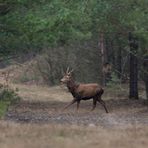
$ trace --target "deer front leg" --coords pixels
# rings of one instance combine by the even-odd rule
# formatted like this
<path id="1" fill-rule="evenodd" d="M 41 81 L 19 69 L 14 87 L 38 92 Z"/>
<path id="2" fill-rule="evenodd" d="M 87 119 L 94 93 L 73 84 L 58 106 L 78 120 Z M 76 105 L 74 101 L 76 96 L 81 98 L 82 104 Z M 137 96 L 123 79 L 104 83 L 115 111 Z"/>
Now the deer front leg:
<path id="1" fill-rule="evenodd" d="M 68 105 L 64 107 L 63 111 L 76 102 L 78 101 L 75 99 L 73 99 Z"/>
<path id="2" fill-rule="evenodd" d="M 99 99 L 97 100 L 104 108 L 107 114 L 108 113 L 109 113 L 105 103 L 101 98 L 97 98 Z"/>

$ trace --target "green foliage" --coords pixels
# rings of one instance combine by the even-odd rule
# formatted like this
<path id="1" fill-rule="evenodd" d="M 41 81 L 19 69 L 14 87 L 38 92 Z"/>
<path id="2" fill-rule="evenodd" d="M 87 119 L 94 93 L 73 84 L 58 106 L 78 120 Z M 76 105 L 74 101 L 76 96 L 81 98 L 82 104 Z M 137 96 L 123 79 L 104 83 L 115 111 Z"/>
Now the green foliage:
<path id="1" fill-rule="evenodd" d="M 14 103 L 20 100 L 20 98 L 16 92 L 17 91 L 10 88 L 7 86 L 1 84 L 0 93 L 0 101 L 4 101 L 12 103 Z"/>
<path id="2" fill-rule="evenodd" d="M 9 105 L 10 105 L 10 102 L 8 101 L 0 101 L 0 118 L 3 117 L 7 110 Z"/>
<path id="3" fill-rule="evenodd" d="M 111 80 L 107 83 L 107 86 L 111 88 L 119 88 L 119 85 L 121 81 L 116 74 L 117 73 L 112 72 L 111 76 Z"/>
<path id="4" fill-rule="evenodd" d="M 97 34 L 101 31 L 106 32 L 121 32 L 125 33 L 131 31 L 141 38 L 143 38 L 146 44 L 148 39 L 147 28 L 148 19 L 147 15 L 148 11 L 147 10 L 148 1 L 142 0 L 108 0 L 96 0 L 92 1 L 80 0 L 82 1 L 74 0 L 67 1 L 65 0 L 35 0 L 37 1 L 29 0 L 1 0 L 0 5 L 5 13 L 0 12 L 0 41 L 1 47 L 0 45 L 1 53 L 3 50 L 5 54 L 11 53 L 22 52 L 30 52 L 30 50 L 37 50 L 49 47 L 60 45 L 68 44 L 76 41 L 77 40 L 85 40 L 90 38 L 95 34 L 99 35 Z"/>
<path id="5" fill-rule="evenodd" d="M 21 50 L 23 51 L 30 50 L 30 48 L 42 48 L 50 46 L 54 46 L 58 44 L 65 44 L 77 39 L 87 39 L 92 35 L 88 29 L 90 25 L 90 17 L 85 12 L 83 7 L 85 7 L 84 2 L 75 3 L 72 1 L 69 2 L 56 0 L 48 1 L 39 1 L 41 0 L 34 1 L 22 0 L 18 0 L 14 5 L 15 9 L 13 9 L 6 14 L 1 16 L 0 20 L 3 24 L 0 24 L 2 27 L 0 35 L 0 39 L 2 44 L 2 50 L 7 49 L 9 53 L 11 51 Z M 11 49 L 9 49 L 10 47 L 11 45 Z"/>
<path id="6" fill-rule="evenodd" d="M 144 0 L 95 0 L 91 1 L 81 0 L 1 0 L 0 5 L 0 56 L 7 56 L 10 54 L 17 54 L 21 52 L 25 53 L 32 52 L 39 53 L 42 49 L 43 53 L 47 49 L 49 54 L 47 59 L 41 61 L 39 68 L 46 82 L 50 81 L 55 84 L 60 76 L 61 70 L 58 70 L 66 67 L 70 65 L 77 69 L 82 68 L 83 72 L 79 74 L 78 78 L 85 81 L 83 74 L 89 71 L 91 66 L 87 63 L 93 63 L 95 68 L 98 63 L 97 59 L 94 55 L 95 61 L 92 57 L 94 46 L 98 48 L 99 33 L 103 32 L 104 34 L 105 41 L 110 42 L 119 46 L 123 49 L 127 50 L 127 52 L 122 52 L 122 56 L 127 56 L 129 48 L 128 47 L 127 36 L 129 31 L 138 38 L 140 51 L 139 49 L 138 55 L 143 56 L 143 50 L 146 50 L 148 43 L 148 26 L 147 28 L 148 20 L 148 8 L 147 10 L 148 1 Z M 89 49 L 82 48 L 76 49 L 78 44 L 91 41 L 93 39 L 97 42 Z M 110 57 L 118 55 L 116 53 L 118 47 L 115 47 L 106 42 L 108 49 L 112 49 L 108 52 L 114 52 Z M 32 79 L 28 78 L 25 74 L 20 81 L 27 81 Z M 74 50 L 70 48 L 67 50 L 65 46 L 71 47 L 71 45 L 75 45 Z M 96 56 L 100 54 L 97 49 L 95 51 Z M 65 47 L 65 49 L 61 51 L 58 47 Z M 120 32 L 120 42 L 117 36 Z M 93 75 L 90 71 L 90 75 L 96 76 L 97 72 Z M 57 48 L 56 53 L 53 47 Z M 96 65 L 92 62 L 94 61 L 97 63 Z M 68 54 L 71 58 L 68 59 Z M 83 66 L 78 66 L 82 64 Z"/>
<path id="7" fill-rule="evenodd" d="M 16 92 L 18 91 L 16 90 L 11 89 L 9 86 L 8 86 L 1 84 L 0 85 L 0 118 L 3 117 L 3 116 L 6 112 L 9 106 L 13 103 L 15 103 L 19 101 L 20 99 L 20 98 Z"/>

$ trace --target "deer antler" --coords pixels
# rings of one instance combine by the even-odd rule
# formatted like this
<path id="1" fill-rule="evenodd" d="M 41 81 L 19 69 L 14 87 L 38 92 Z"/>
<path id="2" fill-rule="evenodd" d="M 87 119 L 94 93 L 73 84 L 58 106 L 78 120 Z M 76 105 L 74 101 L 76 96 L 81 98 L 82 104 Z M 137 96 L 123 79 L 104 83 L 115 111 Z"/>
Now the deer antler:
<path id="1" fill-rule="evenodd" d="M 66 73 L 69 73 L 69 67 L 67 67 Z"/>
<path id="2" fill-rule="evenodd" d="M 72 73 L 74 70 L 73 69 L 68 73 Z"/>
<path id="3" fill-rule="evenodd" d="M 73 72 L 73 68 L 70 72 L 69 66 L 66 71 L 66 74 L 69 74 Z"/>

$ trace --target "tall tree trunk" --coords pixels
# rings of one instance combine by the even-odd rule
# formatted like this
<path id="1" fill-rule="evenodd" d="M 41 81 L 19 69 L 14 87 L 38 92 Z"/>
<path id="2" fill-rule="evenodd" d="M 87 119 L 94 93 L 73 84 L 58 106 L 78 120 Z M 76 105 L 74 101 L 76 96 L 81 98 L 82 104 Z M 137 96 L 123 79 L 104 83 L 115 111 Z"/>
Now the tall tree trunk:
<path id="1" fill-rule="evenodd" d="M 148 74 L 145 82 L 146 94 L 147 100 L 148 102 Z"/>
<path id="2" fill-rule="evenodd" d="M 145 83 L 146 93 L 147 101 L 148 103 L 148 55 L 144 57 L 143 68 L 143 79 Z"/>
<path id="3" fill-rule="evenodd" d="M 117 50 L 117 56 L 116 61 L 117 75 L 120 80 L 122 77 L 122 44 L 120 40 L 120 34 L 116 34 L 116 38 Z"/>
<path id="4" fill-rule="evenodd" d="M 136 54 L 137 54 L 138 46 L 137 39 L 134 37 L 133 36 L 131 32 L 129 32 L 129 38 L 130 54 L 130 87 L 129 94 L 129 98 L 133 99 L 137 99 L 139 98 L 138 95 L 138 60 Z"/>
<path id="5" fill-rule="evenodd" d="M 117 66 L 118 74 L 118 78 L 121 79 L 122 67 L 122 60 L 121 47 L 118 48 L 117 59 Z"/>
<path id="6" fill-rule="evenodd" d="M 106 49 L 104 43 L 105 45 L 104 38 L 104 33 L 102 32 L 100 33 L 99 44 L 99 48 L 101 52 L 101 57 L 102 65 L 101 70 L 102 68 L 102 85 L 106 85 L 105 80 L 105 75 L 103 71 L 103 67 L 106 62 L 107 62 L 107 58 Z"/>

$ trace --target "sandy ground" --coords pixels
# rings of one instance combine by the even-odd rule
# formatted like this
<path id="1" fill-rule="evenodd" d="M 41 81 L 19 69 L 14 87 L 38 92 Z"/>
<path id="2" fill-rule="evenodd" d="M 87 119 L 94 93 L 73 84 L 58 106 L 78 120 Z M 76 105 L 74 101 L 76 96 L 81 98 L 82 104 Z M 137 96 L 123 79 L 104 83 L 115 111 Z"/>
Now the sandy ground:
<path id="1" fill-rule="evenodd" d="M 119 91 L 117 90 L 113 93 L 109 92 L 111 91 L 107 89 L 103 97 L 105 101 L 110 113 L 106 114 L 103 108 L 100 104 L 97 104 L 96 111 L 90 112 L 92 105 L 92 101 L 83 101 L 80 105 L 80 109 L 77 113 L 76 109 L 76 105 L 74 105 L 65 111 L 61 111 L 66 104 L 71 101 L 72 98 L 69 93 L 58 87 L 49 88 L 45 87 L 20 85 L 16 85 L 13 87 L 17 87 L 21 90 L 19 92 L 22 98 L 21 102 L 10 107 L 4 118 L 0 122 L 0 148 L 27 148 L 48 148 L 52 147 L 57 148 L 74 148 L 89 148 L 97 148 L 101 147 L 108 148 L 116 148 L 114 147 L 123 148 L 146 148 L 148 144 L 148 107 L 144 104 L 144 100 L 129 100 L 126 95 L 128 90 L 124 89 Z"/>
<path id="2" fill-rule="evenodd" d="M 148 125 L 148 107 L 144 104 L 143 100 L 137 100 L 122 99 L 120 100 L 106 100 L 106 104 L 109 110 L 109 113 L 107 114 L 104 109 L 100 104 L 98 104 L 95 110 L 96 111 L 91 112 L 92 101 L 86 101 L 82 102 L 79 111 L 76 111 L 76 105 L 74 105 L 70 107 L 66 111 L 62 111 L 62 109 L 70 102 L 50 101 L 46 102 L 36 101 L 38 102 L 30 101 L 22 101 L 10 107 L 4 119 L 20 123 L 40 123 L 59 124 L 82 125 L 87 126 L 91 125 L 96 126 L 100 126 L 108 128 L 116 127 L 121 128 L 126 127 L 130 125 L 136 124 L 137 125 L 141 124 L 144 125 Z"/>

